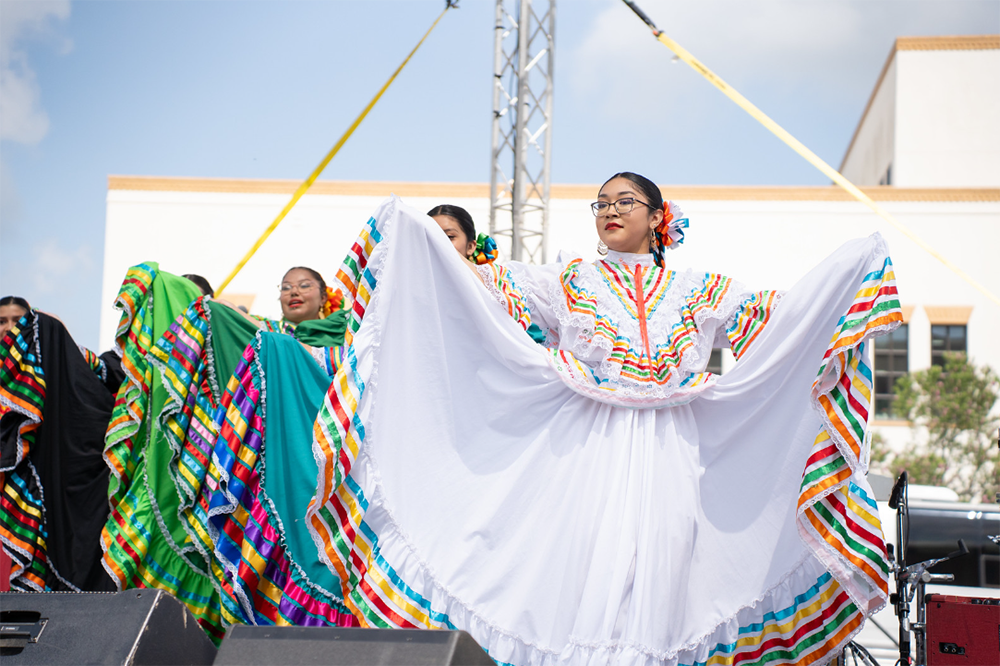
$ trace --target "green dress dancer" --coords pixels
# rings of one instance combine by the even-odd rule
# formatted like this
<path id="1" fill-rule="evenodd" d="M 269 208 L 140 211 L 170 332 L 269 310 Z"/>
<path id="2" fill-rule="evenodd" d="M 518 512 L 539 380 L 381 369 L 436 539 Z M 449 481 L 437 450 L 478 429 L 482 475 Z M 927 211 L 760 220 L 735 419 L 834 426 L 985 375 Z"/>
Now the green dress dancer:
<path id="1" fill-rule="evenodd" d="M 219 591 L 211 570 L 214 560 L 207 556 L 183 519 L 184 509 L 200 486 L 200 479 L 182 479 L 178 468 L 190 431 L 213 420 L 211 412 L 219 403 L 216 361 L 225 362 L 232 354 L 213 354 L 210 315 L 217 311 L 217 325 L 226 330 L 227 347 L 242 350 L 252 339 L 257 327 L 225 307 L 202 299 L 200 290 L 189 280 L 159 270 L 157 263 L 149 262 L 130 268 L 115 303 L 124 312 L 115 337 L 126 379 L 118 393 L 106 440 L 104 458 L 113 472 L 108 492 L 112 511 L 102 533 L 103 564 L 119 588 L 151 587 L 165 590 L 185 603 L 211 638 L 217 642 L 223 638 Z"/>

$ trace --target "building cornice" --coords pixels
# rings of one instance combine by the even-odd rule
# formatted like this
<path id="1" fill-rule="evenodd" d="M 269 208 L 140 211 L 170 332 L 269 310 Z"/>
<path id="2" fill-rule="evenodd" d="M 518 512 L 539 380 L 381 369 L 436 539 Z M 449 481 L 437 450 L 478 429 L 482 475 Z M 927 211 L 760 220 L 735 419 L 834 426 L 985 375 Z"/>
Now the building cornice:
<path id="1" fill-rule="evenodd" d="M 108 175 L 108 190 L 265 194 L 293 194 L 301 184 L 300 180 L 281 179 L 198 178 L 188 177 L 164 177 Z M 331 181 L 317 180 L 307 193 L 315 195 L 384 196 L 394 193 L 400 196 L 419 197 L 447 196 L 465 198 L 488 197 L 489 185 L 476 183 L 370 181 Z"/>
<path id="2" fill-rule="evenodd" d="M 302 182 L 288 179 L 255 179 L 164 177 L 112 175 L 108 177 L 108 191 L 177 192 L 292 195 Z M 837 186 L 735 186 L 713 185 L 660 185 L 664 197 L 675 200 L 739 201 L 853 201 L 852 197 Z M 483 183 L 414 182 L 391 181 L 317 181 L 309 191 L 310 195 L 367 196 L 383 197 L 393 193 L 403 197 L 449 198 L 454 199 L 471 198 L 488 199 L 489 185 Z M 972 202 L 1000 202 L 1000 188 L 899 188 L 888 186 L 860 188 L 875 201 Z M 552 184 L 551 199 L 586 200 L 595 198 L 600 186 L 596 184 Z"/>
<path id="3" fill-rule="evenodd" d="M 852 150 L 858 135 L 897 51 L 935 51 L 958 50 L 991 50 L 1000 49 L 1000 35 L 953 35 L 949 36 L 900 37 L 896 39 L 885 62 L 846 150 L 838 171 L 842 172 L 847 159 Z"/>
<path id="4" fill-rule="evenodd" d="M 894 50 L 995 50 L 1000 49 L 1000 35 L 953 35 L 949 36 L 899 37 L 896 41 Z"/>

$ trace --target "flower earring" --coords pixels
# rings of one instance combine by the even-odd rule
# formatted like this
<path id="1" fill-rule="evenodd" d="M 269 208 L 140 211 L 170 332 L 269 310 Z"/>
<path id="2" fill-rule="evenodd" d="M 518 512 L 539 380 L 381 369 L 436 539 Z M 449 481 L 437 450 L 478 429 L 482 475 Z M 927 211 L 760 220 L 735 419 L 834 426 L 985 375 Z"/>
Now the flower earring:
<path id="1" fill-rule="evenodd" d="M 607 245 L 601 239 L 597 245 L 597 251 L 599 255 L 604 256 L 608 254 L 609 249 Z"/>

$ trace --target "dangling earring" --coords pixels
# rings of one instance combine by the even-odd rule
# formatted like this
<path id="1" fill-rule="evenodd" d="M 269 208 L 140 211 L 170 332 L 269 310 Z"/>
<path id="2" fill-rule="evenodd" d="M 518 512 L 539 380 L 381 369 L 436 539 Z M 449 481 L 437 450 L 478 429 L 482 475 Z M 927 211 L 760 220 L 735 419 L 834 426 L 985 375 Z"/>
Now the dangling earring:
<path id="1" fill-rule="evenodd" d="M 597 251 L 599 255 L 604 256 L 608 254 L 609 249 L 607 245 L 602 241 L 604 240 L 599 240 L 597 247 Z"/>

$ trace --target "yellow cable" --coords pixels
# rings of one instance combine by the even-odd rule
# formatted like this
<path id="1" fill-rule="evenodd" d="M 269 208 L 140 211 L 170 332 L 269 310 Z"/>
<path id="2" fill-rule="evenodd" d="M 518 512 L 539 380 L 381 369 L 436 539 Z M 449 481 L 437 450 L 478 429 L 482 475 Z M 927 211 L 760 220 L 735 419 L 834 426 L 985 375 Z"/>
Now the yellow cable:
<path id="1" fill-rule="evenodd" d="M 712 84 L 795 151 L 855 198 L 860 201 L 952 271 L 995 303 L 1000 306 L 1000 299 L 938 252 L 931 246 L 908 229 L 857 187 L 800 142 L 677 43 L 655 27 L 643 13 L 635 12 L 650 26 L 657 39 Z M 626 2 L 635 11 L 634 4 Z"/>
<path id="2" fill-rule="evenodd" d="M 221 284 L 216 293 L 219 297 L 226 288 L 301 198 L 314 183 L 322 172 L 354 132 L 431 33 L 441 19 L 453 5 L 450 1 L 441 13 L 417 44 L 336 143 L 310 175 L 299 187 L 293 195 L 291 199 Z"/>

